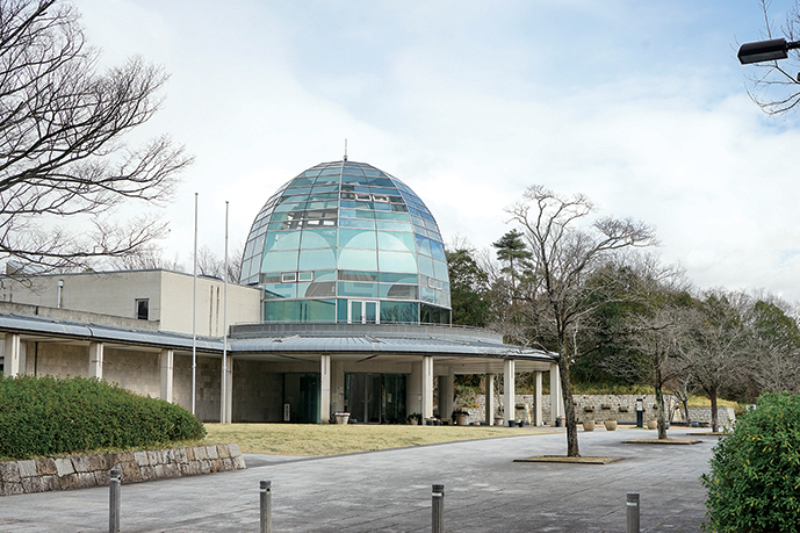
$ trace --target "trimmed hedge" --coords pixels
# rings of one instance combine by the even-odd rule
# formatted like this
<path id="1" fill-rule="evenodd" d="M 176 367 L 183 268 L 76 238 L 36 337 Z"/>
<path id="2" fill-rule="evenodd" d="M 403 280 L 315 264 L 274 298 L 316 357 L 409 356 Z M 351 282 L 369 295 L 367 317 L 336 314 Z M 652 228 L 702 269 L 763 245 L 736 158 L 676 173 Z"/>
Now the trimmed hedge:
<path id="1" fill-rule="evenodd" d="M 118 386 L 92 379 L 77 377 L 58 379 L 51 376 L 39 377 L 21 376 L 14 379 L 0 375 L 0 458 L 27 459 L 31 457 L 80 452 L 101 448 L 127 448 L 148 446 L 173 441 L 201 439 L 207 434 L 204 426 L 190 413 L 183 408 L 165 401 L 135 394 Z"/>
<path id="2" fill-rule="evenodd" d="M 800 395 L 768 394 L 760 397 L 755 410 L 746 412 L 738 418 L 731 434 L 722 438 L 714 450 L 710 474 L 702 476 L 702 482 L 708 491 L 706 504 L 708 523 L 703 525 L 705 530 L 721 533 L 800 533 L 800 430 Z"/>

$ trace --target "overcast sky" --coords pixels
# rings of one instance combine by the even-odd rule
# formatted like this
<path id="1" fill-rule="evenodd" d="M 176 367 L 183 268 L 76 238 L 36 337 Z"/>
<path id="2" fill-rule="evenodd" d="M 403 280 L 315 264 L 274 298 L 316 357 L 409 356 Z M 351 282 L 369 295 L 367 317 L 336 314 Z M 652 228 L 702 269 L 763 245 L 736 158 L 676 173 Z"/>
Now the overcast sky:
<path id="1" fill-rule="evenodd" d="M 530 185 L 541 184 L 563 194 L 584 193 L 595 201 L 604 215 L 638 218 L 656 228 L 665 262 L 680 262 L 698 288 L 767 289 L 794 303 L 800 301 L 800 114 L 768 118 L 748 98 L 744 76 L 756 68 L 740 66 L 735 55 L 740 43 L 763 39 L 763 20 L 757 0 L 678 0 L 647 2 L 631 0 L 379 1 L 225 0 L 77 0 L 90 42 L 103 50 L 103 64 L 112 65 L 138 54 L 171 72 L 163 110 L 140 132 L 149 136 L 166 133 L 197 157 L 164 215 L 172 227 L 166 255 L 191 263 L 194 193 L 200 192 L 200 242 L 223 254 L 224 201 L 230 201 L 230 246 L 243 245 L 256 212 L 280 185 L 316 163 L 341 159 L 347 137 L 350 160 L 367 162 L 402 179 L 423 199 L 436 218 L 446 242 L 463 237 L 482 250 L 510 229 L 504 210 Z M 793 2 L 774 0 L 770 13 L 779 25 Z"/>

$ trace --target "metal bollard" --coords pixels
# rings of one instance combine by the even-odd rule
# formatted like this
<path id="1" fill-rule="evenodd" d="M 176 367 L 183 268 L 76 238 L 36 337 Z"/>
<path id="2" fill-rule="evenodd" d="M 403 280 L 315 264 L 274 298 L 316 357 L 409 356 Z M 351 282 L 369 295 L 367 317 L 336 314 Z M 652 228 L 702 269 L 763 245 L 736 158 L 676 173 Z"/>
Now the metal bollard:
<path id="1" fill-rule="evenodd" d="M 627 500 L 626 504 L 627 510 L 627 533 L 640 533 L 640 497 L 639 493 L 627 493 Z"/>
<path id="2" fill-rule="evenodd" d="M 260 533 L 272 533 L 271 516 L 271 481 L 260 481 Z"/>
<path id="3" fill-rule="evenodd" d="M 444 533 L 444 484 L 434 484 L 432 487 L 432 533 Z"/>
<path id="4" fill-rule="evenodd" d="M 109 533 L 120 533 L 120 505 L 121 489 L 122 473 L 120 469 L 110 469 L 110 475 L 109 486 L 110 490 L 109 497 Z"/>

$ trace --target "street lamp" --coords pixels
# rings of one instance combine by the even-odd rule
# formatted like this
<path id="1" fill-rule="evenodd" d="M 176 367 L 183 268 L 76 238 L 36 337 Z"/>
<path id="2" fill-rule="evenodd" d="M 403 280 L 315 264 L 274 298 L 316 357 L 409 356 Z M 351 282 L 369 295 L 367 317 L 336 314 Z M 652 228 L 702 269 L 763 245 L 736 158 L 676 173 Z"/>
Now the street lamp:
<path id="1" fill-rule="evenodd" d="M 738 56 L 740 63 L 744 65 L 753 63 L 783 59 L 787 59 L 789 50 L 800 48 L 800 41 L 794 42 L 788 42 L 783 38 L 744 44 L 739 49 Z"/>

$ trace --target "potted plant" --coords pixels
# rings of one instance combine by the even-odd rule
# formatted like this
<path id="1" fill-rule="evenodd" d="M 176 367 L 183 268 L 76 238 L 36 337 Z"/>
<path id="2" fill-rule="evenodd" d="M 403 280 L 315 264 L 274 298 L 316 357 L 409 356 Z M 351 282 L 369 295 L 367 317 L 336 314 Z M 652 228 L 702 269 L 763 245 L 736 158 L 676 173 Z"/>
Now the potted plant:
<path id="1" fill-rule="evenodd" d="M 653 430 L 657 429 L 657 418 L 652 418 L 647 420 L 647 427 L 649 430 Z"/>
<path id="2" fill-rule="evenodd" d="M 334 414 L 336 422 L 336 424 L 344 424 L 344 425 L 348 424 L 350 413 L 348 412 L 335 412 Z"/>
<path id="3" fill-rule="evenodd" d="M 458 408 L 452 412 L 451 418 L 455 425 L 463 426 L 467 426 L 467 420 L 469 416 L 469 412 L 465 410 Z"/>
<path id="4" fill-rule="evenodd" d="M 617 427 L 617 420 L 614 418 L 607 418 L 604 420 L 604 424 L 607 431 L 614 431 Z"/>
<path id="5" fill-rule="evenodd" d="M 592 432 L 595 428 L 595 420 L 592 418 L 584 418 L 583 423 L 583 427 L 585 432 Z"/>
<path id="6" fill-rule="evenodd" d="M 407 420 L 410 425 L 417 425 L 421 423 L 422 417 L 420 413 L 413 413 L 407 416 Z"/>

